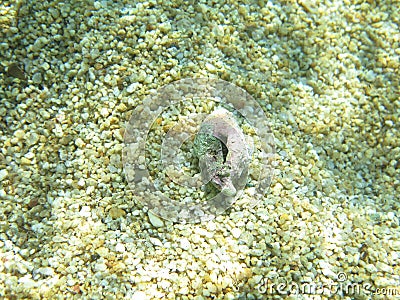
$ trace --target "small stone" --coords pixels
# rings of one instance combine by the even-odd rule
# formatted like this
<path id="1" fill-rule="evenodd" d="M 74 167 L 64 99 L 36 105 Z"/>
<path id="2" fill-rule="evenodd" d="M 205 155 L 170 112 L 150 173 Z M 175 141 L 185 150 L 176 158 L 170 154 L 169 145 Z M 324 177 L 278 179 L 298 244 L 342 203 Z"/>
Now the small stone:
<path id="1" fill-rule="evenodd" d="M 108 109 L 104 107 L 103 107 L 100 112 L 101 116 L 105 118 L 108 116 L 109 116 L 110 113 Z"/>
<path id="2" fill-rule="evenodd" d="M 127 87 L 127 91 L 128 93 L 132 93 L 137 89 L 140 84 L 138 82 L 134 82 L 136 83 L 133 83 Z"/>
<path id="3" fill-rule="evenodd" d="M 377 268 L 372 264 L 367 264 L 365 267 L 366 270 L 371 274 L 375 274 L 377 272 Z"/>
<path id="4" fill-rule="evenodd" d="M 216 70 L 215 66 L 209 63 L 206 63 L 205 68 L 206 66 L 206 68 L 209 72 L 214 73 Z"/>
<path id="5" fill-rule="evenodd" d="M 151 237 L 150 239 L 149 237 L 150 242 L 155 246 L 157 246 L 162 247 L 163 245 L 161 241 L 159 239 Z"/>
<path id="6" fill-rule="evenodd" d="M 118 111 L 123 112 L 125 112 L 127 110 L 127 106 L 123 103 L 121 103 L 116 107 Z"/>
<path id="7" fill-rule="evenodd" d="M 141 291 L 137 291 L 132 295 L 132 299 L 139 300 L 146 300 L 151 298 L 145 293 L 146 292 Z"/>
<path id="8" fill-rule="evenodd" d="M 32 47 L 32 50 L 35 52 L 37 52 L 43 48 L 49 41 L 46 37 L 42 36 L 37 39 L 36 40 Z"/>
<path id="9" fill-rule="evenodd" d="M 279 220 L 279 224 L 281 225 L 288 221 L 290 221 L 291 218 L 290 215 L 289 215 L 285 213 L 284 213 L 280 216 Z"/>
<path id="10" fill-rule="evenodd" d="M 105 174 L 101 176 L 101 178 L 102 182 L 107 183 L 109 183 L 111 179 L 111 176 L 109 174 Z"/>
<path id="11" fill-rule="evenodd" d="M 150 212 L 148 212 L 148 215 L 150 223 L 155 227 L 162 227 L 164 226 L 164 222 L 159 217 L 155 215 Z"/>
<path id="12" fill-rule="evenodd" d="M 27 159 L 26 157 L 22 157 L 21 160 L 21 164 L 24 165 L 30 165 L 31 164 L 31 160 Z"/>
<path id="13" fill-rule="evenodd" d="M 319 264 L 321 268 L 322 274 L 330 278 L 336 278 L 336 274 L 332 271 L 332 265 L 325 261 L 320 261 Z"/>
<path id="14" fill-rule="evenodd" d="M 35 156 L 36 155 L 32 152 L 27 152 L 29 153 L 25 154 L 25 157 L 29 159 L 33 159 Z"/>
<path id="15" fill-rule="evenodd" d="M 85 180 L 82 178 L 80 178 L 78 182 L 77 181 L 78 186 L 83 187 L 85 186 Z"/>
<path id="16" fill-rule="evenodd" d="M 109 215 L 112 219 L 116 219 L 122 217 L 123 217 L 127 214 L 126 213 L 123 209 L 115 207 L 114 207 L 109 210 Z"/>
<path id="17" fill-rule="evenodd" d="M 137 77 L 137 80 L 140 82 L 142 82 L 146 79 L 147 75 L 145 71 L 143 70 L 139 70 Z"/>
<path id="18" fill-rule="evenodd" d="M 21 129 L 17 130 L 14 132 L 14 136 L 19 140 L 20 140 L 24 139 L 25 135 L 25 131 L 23 130 L 19 130 Z"/>
<path id="19" fill-rule="evenodd" d="M 378 270 L 388 273 L 393 273 L 393 272 L 392 268 L 388 265 L 384 263 L 380 262 L 378 262 L 377 261 L 376 266 L 378 269 Z"/>
<path id="20" fill-rule="evenodd" d="M 161 23 L 159 26 L 160 31 L 164 33 L 168 33 L 171 29 L 172 28 L 170 23 L 168 22 L 163 22 L 165 23 Z"/>
<path id="21" fill-rule="evenodd" d="M 0 181 L 3 181 L 8 175 L 8 171 L 6 169 L 2 169 L 1 171 L 0 169 Z"/>
<path id="22" fill-rule="evenodd" d="M 60 16 L 60 12 L 57 10 L 59 9 L 51 8 L 50 7 L 49 11 L 51 15 L 54 19 L 56 19 Z"/>
<path id="23" fill-rule="evenodd" d="M 102 263 L 97 263 L 96 265 L 95 263 L 94 270 L 99 272 L 103 272 L 107 270 L 107 268 L 106 264 Z"/>
<path id="24" fill-rule="evenodd" d="M 112 82 L 112 78 L 110 74 L 107 74 L 104 78 L 104 82 L 108 84 L 111 84 Z"/>
<path id="25" fill-rule="evenodd" d="M 64 133 L 61 125 L 57 123 L 56 123 L 54 127 L 53 131 L 56 137 L 60 138 L 63 137 Z"/>
<path id="26" fill-rule="evenodd" d="M 35 145 L 39 140 L 40 136 L 33 132 L 30 133 L 28 133 L 27 138 L 27 144 L 31 146 L 31 145 Z"/>
<path id="27" fill-rule="evenodd" d="M 264 38 L 264 33 L 262 29 L 257 29 L 253 31 L 252 31 L 251 35 L 253 39 L 253 40 L 258 41 L 259 41 Z"/>
<path id="28" fill-rule="evenodd" d="M 46 276 L 52 276 L 54 275 L 54 271 L 53 268 L 49 267 L 42 267 L 44 268 L 40 268 L 38 269 L 38 273 L 42 274 Z"/>
<path id="29" fill-rule="evenodd" d="M 125 247 L 122 243 L 118 243 L 115 248 L 116 251 L 122 253 L 126 252 L 125 251 Z"/>
<path id="30" fill-rule="evenodd" d="M 211 282 L 207 282 L 205 286 L 206 288 L 205 292 L 206 291 L 209 293 L 205 294 L 203 293 L 204 296 L 208 296 L 213 293 L 216 293 L 217 289 L 215 285 Z"/>
<path id="31" fill-rule="evenodd" d="M 378 277 L 374 279 L 374 284 L 375 282 L 376 287 L 382 287 L 386 288 L 396 284 L 398 283 L 394 280 L 394 282 L 391 280 L 387 278 L 383 277 Z"/>
<path id="32" fill-rule="evenodd" d="M 67 267 L 66 271 L 70 274 L 75 274 L 77 272 L 77 268 L 74 266 L 71 266 Z"/>
<path id="33" fill-rule="evenodd" d="M 91 215 L 91 210 L 89 206 L 84 206 L 81 208 L 81 212 L 80 210 L 79 215 L 85 218 L 89 218 Z"/>
<path id="34" fill-rule="evenodd" d="M 32 81 L 36 84 L 40 84 L 42 81 L 42 74 L 40 73 L 35 73 L 32 77 Z"/>
<path id="35" fill-rule="evenodd" d="M 104 247 L 101 247 L 97 249 L 96 248 L 96 252 L 99 256 L 103 257 L 107 257 L 109 253 L 109 250 L 108 249 Z"/>
<path id="36" fill-rule="evenodd" d="M 84 142 L 81 138 L 77 138 L 75 141 L 75 145 L 79 147 L 80 148 L 84 147 L 85 143 Z"/>
<path id="37" fill-rule="evenodd" d="M 393 250 L 400 251 L 400 240 L 394 240 L 396 241 L 392 241 L 390 245 L 390 246 Z"/>
<path id="38" fill-rule="evenodd" d="M 241 234 L 241 230 L 240 229 L 235 227 L 235 229 L 234 227 L 231 231 L 233 237 L 235 238 L 239 238 Z"/>
<path id="39" fill-rule="evenodd" d="M 240 241 L 244 242 L 246 245 L 251 246 L 252 246 L 252 245 L 254 241 L 254 237 L 250 232 L 246 231 L 244 232 L 240 235 Z"/>
<path id="40" fill-rule="evenodd" d="M 22 284 L 25 289 L 29 289 L 33 288 L 37 286 L 37 282 L 31 279 L 30 277 L 31 275 L 29 274 L 23 277 L 18 280 L 19 283 Z"/>
<path id="41" fill-rule="evenodd" d="M 375 75 L 374 71 L 370 70 L 365 74 L 365 79 L 370 82 L 374 81 L 375 77 L 376 77 L 376 73 Z"/>
<path id="42" fill-rule="evenodd" d="M 191 245 L 188 239 L 186 238 L 182 238 L 180 242 L 180 248 L 184 250 L 189 250 L 191 246 Z"/>

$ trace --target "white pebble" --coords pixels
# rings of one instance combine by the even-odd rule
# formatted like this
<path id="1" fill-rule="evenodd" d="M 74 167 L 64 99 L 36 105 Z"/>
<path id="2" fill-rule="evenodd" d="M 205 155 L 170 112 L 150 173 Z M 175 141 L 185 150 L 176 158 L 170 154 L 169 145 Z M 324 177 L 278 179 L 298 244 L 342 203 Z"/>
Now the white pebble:
<path id="1" fill-rule="evenodd" d="M 93 186 L 89 186 L 88 188 L 87 186 L 86 193 L 88 195 L 90 195 L 95 189 L 95 187 Z"/>
<path id="2" fill-rule="evenodd" d="M 77 138 L 75 141 L 75 145 L 79 147 L 80 148 L 82 148 L 85 144 L 81 138 Z"/>
<path id="3" fill-rule="evenodd" d="M 135 300 L 146 300 L 151 298 L 147 296 L 145 292 L 141 291 L 137 291 L 132 295 L 132 299 Z"/>
<path id="4" fill-rule="evenodd" d="M 39 139 L 39 135 L 35 134 L 37 133 L 32 132 L 28 134 L 27 141 L 28 145 L 33 145 L 37 143 Z"/>
<path id="5" fill-rule="evenodd" d="M 53 268 L 49 267 L 42 267 L 44 268 L 40 268 L 38 269 L 38 273 L 39 273 L 46 276 L 52 276 L 54 275 L 54 271 Z"/>
<path id="6" fill-rule="evenodd" d="M 191 245 L 188 239 L 186 238 L 182 238 L 180 242 L 180 248 L 184 250 L 189 250 Z"/>
<path id="7" fill-rule="evenodd" d="M 213 65 L 209 63 L 206 63 L 205 68 L 206 66 L 206 68 L 209 72 L 214 73 L 216 71 L 216 67 Z"/>
<path id="8" fill-rule="evenodd" d="M 388 265 L 382 262 L 378 262 L 377 261 L 376 266 L 380 271 L 388 273 L 392 273 L 393 272 L 392 268 Z"/>
<path id="9" fill-rule="evenodd" d="M 239 238 L 241 234 L 241 230 L 240 229 L 235 227 L 235 229 L 234 227 L 231 231 L 233 237 L 235 238 Z"/>
<path id="10" fill-rule="evenodd" d="M 323 261 L 320 261 L 319 264 L 322 270 L 321 270 L 323 274 L 324 275 L 331 278 L 336 278 L 336 273 L 333 272 L 332 269 L 333 268 L 332 265 L 327 262 Z"/>
<path id="11" fill-rule="evenodd" d="M 117 252 L 119 252 L 124 253 L 125 251 L 125 247 L 122 243 L 118 243 L 115 248 Z"/>
<path id="12" fill-rule="evenodd" d="M 102 272 L 107 270 L 107 266 L 103 263 L 97 263 L 94 267 L 95 271 Z"/>
<path id="13" fill-rule="evenodd" d="M 160 227 L 164 226 L 164 222 L 157 216 L 153 214 L 150 212 L 148 212 L 148 215 L 150 223 L 155 227 Z"/>
<path id="14" fill-rule="evenodd" d="M 100 113 L 103 117 L 107 117 L 109 114 L 109 112 L 107 108 L 103 107 L 100 112 Z"/>
<path id="15" fill-rule="evenodd" d="M 8 175 L 8 171 L 6 169 L 2 169 L 1 171 L 0 169 L 0 181 L 4 180 Z"/>
<path id="16" fill-rule="evenodd" d="M 90 217 L 91 215 L 90 207 L 88 206 L 83 206 L 79 214 L 83 217 L 86 218 Z"/>
<path id="17" fill-rule="evenodd" d="M 365 268 L 369 273 L 373 274 L 377 272 L 377 268 L 372 264 L 367 264 L 365 267 Z"/>
<path id="18" fill-rule="evenodd" d="M 160 247 L 164 245 L 162 243 L 159 239 L 155 238 L 151 238 L 153 237 L 149 238 L 150 242 L 155 246 L 160 246 Z"/>
<path id="19" fill-rule="evenodd" d="M 391 241 L 391 245 L 390 245 L 393 250 L 400 251 L 400 240 L 394 240 L 396 241 Z"/>
<path id="20" fill-rule="evenodd" d="M 30 277 L 29 279 L 30 274 L 23 277 L 18 280 L 19 283 L 22 284 L 25 289 L 29 289 L 33 288 L 37 286 L 37 283 L 33 280 Z"/>
<path id="21" fill-rule="evenodd" d="M 61 125 L 56 123 L 54 128 L 53 131 L 56 137 L 60 137 L 59 138 L 63 137 L 64 133 L 63 134 L 63 130 L 61 126 Z"/>
<path id="22" fill-rule="evenodd" d="M 139 84 L 140 83 L 136 82 L 134 83 L 133 83 L 127 87 L 127 91 L 128 93 L 132 93 L 138 88 Z"/>

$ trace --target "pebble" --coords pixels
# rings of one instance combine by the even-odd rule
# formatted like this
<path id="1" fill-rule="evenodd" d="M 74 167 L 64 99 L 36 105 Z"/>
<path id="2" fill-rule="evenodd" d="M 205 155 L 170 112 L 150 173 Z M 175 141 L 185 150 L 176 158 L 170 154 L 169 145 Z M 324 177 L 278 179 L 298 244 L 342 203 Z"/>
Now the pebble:
<path id="1" fill-rule="evenodd" d="M 49 267 L 42 267 L 37 270 L 37 272 L 46 276 L 54 276 L 54 272 L 53 268 Z"/>
<path id="2" fill-rule="evenodd" d="M 25 134 L 26 134 L 24 130 L 19 129 L 15 131 L 14 134 L 14 135 L 17 139 L 22 140 L 25 138 Z"/>
<path id="3" fill-rule="evenodd" d="M 32 47 L 32 50 L 36 52 L 38 52 L 40 50 L 49 42 L 47 38 L 43 36 L 42 36 L 38 38 L 37 38 Z"/>
<path id="4" fill-rule="evenodd" d="M 97 249 L 96 248 L 96 253 L 100 256 L 106 258 L 107 258 L 109 254 L 109 250 L 105 247 L 101 247 Z"/>
<path id="5" fill-rule="evenodd" d="M 106 107 L 103 107 L 100 112 L 101 116 L 105 118 L 109 116 L 110 112 L 109 111 Z"/>
<path id="6" fill-rule="evenodd" d="M 104 263 L 98 263 L 94 265 L 94 270 L 97 272 L 103 272 L 107 270 L 107 265 Z"/>
<path id="7" fill-rule="evenodd" d="M 237 239 L 238 238 L 239 238 L 242 232 L 239 228 L 234 227 L 231 231 L 233 237 Z"/>
<path id="8" fill-rule="evenodd" d="M 118 243 L 115 248 L 116 251 L 122 253 L 126 252 L 125 251 L 125 247 L 122 243 Z"/>
<path id="9" fill-rule="evenodd" d="M 121 217 L 123 217 L 127 214 L 126 213 L 123 209 L 114 207 L 110 209 L 108 213 L 111 218 L 113 219 L 117 219 Z"/>
<path id="10" fill-rule="evenodd" d="M 162 219 L 155 215 L 150 212 L 148 212 L 148 215 L 150 223 L 155 227 L 163 227 L 164 225 L 164 223 Z"/>
<path id="11" fill-rule="evenodd" d="M 217 70 L 216 69 L 214 65 L 210 63 L 206 63 L 205 68 L 206 66 L 206 68 L 209 72 L 213 73 Z"/>
<path id="12" fill-rule="evenodd" d="M 0 169 L 0 182 L 4 180 L 8 175 L 8 171 L 6 169 L 2 169 L 1 171 Z"/>
<path id="13" fill-rule="evenodd" d="M 191 245 L 188 239 L 186 238 L 182 238 L 180 241 L 180 248 L 184 250 L 189 250 L 191 247 Z"/>
<path id="14" fill-rule="evenodd" d="M 29 165 L 33 162 L 31 160 L 25 157 L 22 157 L 21 160 L 21 164 L 24 165 Z"/>
<path id="15" fill-rule="evenodd" d="M 27 140 L 27 144 L 30 146 L 32 146 L 38 143 L 38 142 L 40 138 L 40 136 L 34 132 L 29 132 L 31 133 L 28 133 L 26 140 Z"/>
<path id="16" fill-rule="evenodd" d="M 393 240 L 395 241 L 391 241 L 389 245 L 390 245 L 393 250 L 400 251 L 400 240 Z M 1 178 L 1 174 L 0 176 Z"/>
<path id="17" fill-rule="evenodd" d="M 377 269 L 379 270 L 390 274 L 393 273 L 393 269 L 388 265 L 382 262 L 378 261 L 376 264 Z"/>
<path id="18" fill-rule="evenodd" d="M 323 274 L 328 277 L 332 279 L 336 279 L 337 275 L 336 274 L 332 269 L 333 269 L 332 265 L 325 261 L 319 261 L 319 265 Z"/>
<path id="19" fill-rule="evenodd" d="M 29 277 L 32 275 L 27 275 L 23 277 L 21 277 L 18 281 L 18 283 L 23 285 L 24 288 L 29 290 L 30 289 L 34 288 L 38 286 L 38 282 L 37 282 Z"/>
<path id="20" fill-rule="evenodd" d="M 133 295 L 132 294 L 132 299 L 137 300 L 149 300 L 150 298 L 145 292 L 141 291 L 135 291 Z"/>
<path id="21" fill-rule="evenodd" d="M 127 88 L 127 92 L 130 94 L 134 92 L 140 85 L 138 82 L 137 82 L 130 84 Z"/>
<path id="22" fill-rule="evenodd" d="M 81 138 L 77 138 L 76 140 L 75 138 L 75 145 L 79 147 L 80 148 L 84 147 L 85 143 L 84 142 Z"/>
<path id="23" fill-rule="evenodd" d="M 88 206 L 83 206 L 81 209 L 80 214 L 79 212 L 80 216 L 81 216 L 85 218 L 87 218 L 91 216 L 91 208 Z"/>
<path id="24" fill-rule="evenodd" d="M 374 279 L 375 286 L 379 288 L 397 287 L 398 287 L 398 281 L 394 280 L 391 280 L 385 277 L 381 277 L 379 276 Z"/>
<path id="25" fill-rule="evenodd" d="M 376 269 L 375 265 L 371 264 L 367 264 L 365 267 L 365 268 L 369 273 L 374 274 L 377 272 L 377 267 Z"/>
<path id="26" fill-rule="evenodd" d="M 32 81 L 36 84 L 40 84 L 42 81 L 42 74 L 40 73 L 35 73 L 32 77 Z"/>
<path id="27" fill-rule="evenodd" d="M 157 246 L 162 247 L 163 245 L 163 244 L 159 239 L 152 237 L 149 238 L 149 239 L 151 243 L 155 246 Z"/>

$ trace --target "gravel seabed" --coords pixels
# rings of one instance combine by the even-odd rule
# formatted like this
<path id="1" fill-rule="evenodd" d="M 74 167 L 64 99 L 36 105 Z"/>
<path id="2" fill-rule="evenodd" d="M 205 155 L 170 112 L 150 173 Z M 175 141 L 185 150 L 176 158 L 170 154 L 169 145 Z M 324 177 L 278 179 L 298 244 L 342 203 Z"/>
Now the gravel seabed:
<path id="1" fill-rule="evenodd" d="M 399 14 L 399 1 L 246 1 L 244 5 L 229 1 L 151 1 L 140 3 L 129 1 L 5 1 L 0 3 L 0 298 L 5 299 L 301 299 L 387 299 L 390 291 L 400 293 L 400 230 L 399 226 L 400 186 Z M 245 89 L 263 106 L 276 139 L 278 162 L 270 190 L 263 201 L 251 210 L 241 210 L 235 206 L 212 221 L 198 224 L 172 224 L 147 213 L 138 196 L 130 192 L 124 177 L 121 159 L 124 129 L 133 109 L 153 90 L 178 79 L 192 77 L 220 78 Z M 289 288 L 276 288 L 280 282 L 294 289 L 304 283 L 318 285 L 314 293 L 282 294 Z M 345 287 L 364 285 L 360 293 Z M 252 188 L 247 188 L 245 197 L 252 197 Z M 378 288 L 376 295 L 367 293 Z"/>

